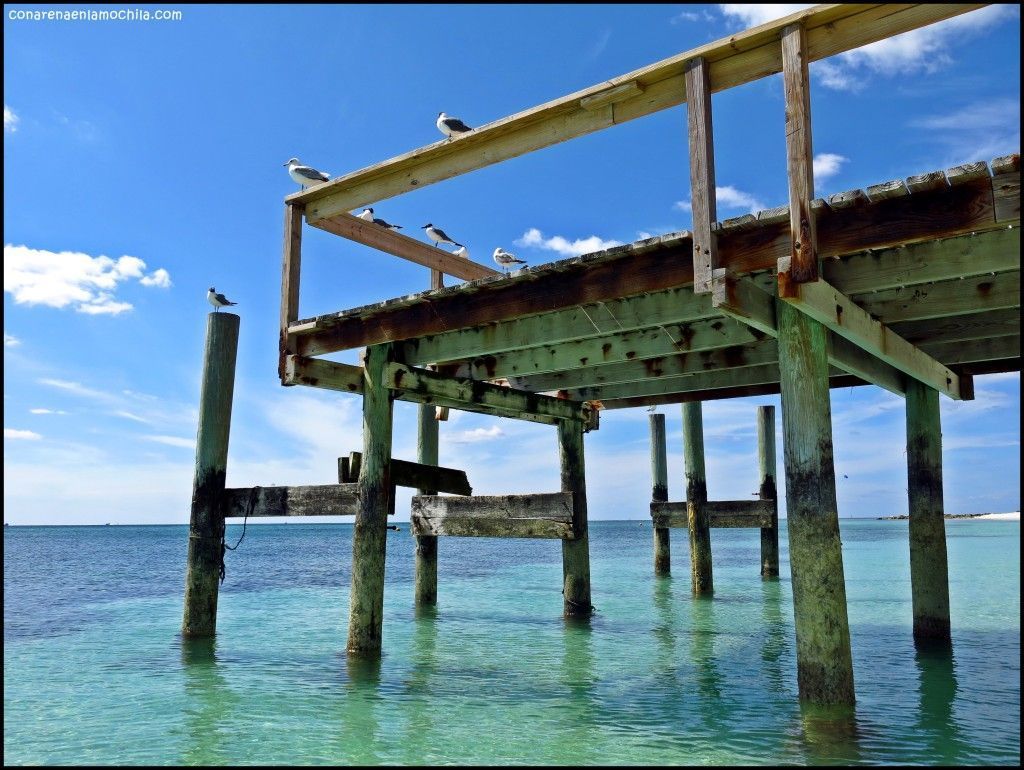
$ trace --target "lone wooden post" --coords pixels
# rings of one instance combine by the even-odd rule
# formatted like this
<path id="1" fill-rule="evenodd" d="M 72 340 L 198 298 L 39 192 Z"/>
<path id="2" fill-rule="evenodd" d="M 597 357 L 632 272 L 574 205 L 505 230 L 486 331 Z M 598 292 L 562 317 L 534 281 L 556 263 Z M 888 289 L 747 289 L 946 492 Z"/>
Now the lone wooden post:
<path id="1" fill-rule="evenodd" d="M 941 431 L 938 391 L 908 377 L 906 397 L 910 559 L 913 609 L 913 634 L 915 641 L 951 642 L 942 476 Z"/>
<path id="2" fill-rule="evenodd" d="M 417 535 L 415 551 L 415 601 L 417 606 L 427 606 L 437 604 L 437 566 L 438 538 L 434 535 Z M 417 461 L 422 464 L 438 465 L 439 424 L 435 415 L 435 406 L 431 404 L 420 404 L 418 408 L 418 448 Z M 417 495 L 435 495 L 438 491 L 434 489 L 418 488 Z"/>
<path id="3" fill-rule="evenodd" d="M 819 704 L 853 704 L 855 700 L 851 652 L 834 475 L 826 331 L 822 325 L 783 301 L 777 301 L 778 345 L 782 401 L 789 546 L 796 633 L 798 686 L 800 699 Z"/>
<path id="4" fill-rule="evenodd" d="M 651 441 L 652 502 L 664 502 L 668 500 L 667 487 L 667 460 L 665 426 L 665 416 L 661 414 L 651 414 L 649 418 Z M 670 546 L 670 530 L 666 528 L 653 527 L 654 569 L 656 575 L 669 575 L 671 569 Z"/>
<path id="5" fill-rule="evenodd" d="M 381 650 L 386 541 L 386 522 L 393 490 L 390 478 L 390 463 L 392 447 L 392 395 L 385 382 L 385 369 L 390 357 L 390 348 L 387 344 L 367 347 L 364 364 L 363 421 L 363 452 L 358 484 L 360 502 L 355 521 L 353 540 L 352 578 L 347 650 L 352 655 L 379 656 Z"/>
<path id="6" fill-rule="evenodd" d="M 208 319 L 204 356 L 196 450 L 196 460 L 189 530 L 182 633 L 186 637 L 214 636 L 216 629 L 217 607 L 223 551 L 224 514 L 221 506 L 224 492 L 236 358 L 240 319 L 238 315 L 224 312 L 210 312 Z"/>
<path id="7" fill-rule="evenodd" d="M 685 402 L 682 407 L 687 510 L 690 548 L 692 591 L 694 595 L 710 595 L 713 591 L 712 558 L 710 536 L 710 519 L 707 505 L 706 473 L 705 469 L 701 402 Z"/>
<path id="8" fill-rule="evenodd" d="M 776 474 L 775 407 L 770 405 L 758 406 L 757 426 L 759 457 L 759 467 L 761 480 L 759 494 L 760 500 L 771 500 L 775 502 L 773 507 L 771 528 L 761 527 L 761 576 L 766 577 L 777 577 L 779 573 L 778 516 Z"/>
<path id="9" fill-rule="evenodd" d="M 569 616 L 586 616 L 592 613 L 590 577 L 586 491 L 585 480 L 583 423 L 579 420 L 559 420 L 557 425 L 561 471 L 561 491 L 573 494 L 573 518 L 572 525 L 574 540 L 562 540 L 564 615 Z"/>

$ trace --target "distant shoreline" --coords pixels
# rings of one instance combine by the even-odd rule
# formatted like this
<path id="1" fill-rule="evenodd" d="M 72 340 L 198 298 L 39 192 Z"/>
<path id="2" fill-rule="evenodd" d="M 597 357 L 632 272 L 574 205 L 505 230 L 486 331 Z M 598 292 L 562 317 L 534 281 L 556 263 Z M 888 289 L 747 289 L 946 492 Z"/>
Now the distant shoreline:
<path id="1" fill-rule="evenodd" d="M 977 513 L 955 514 L 945 514 L 944 519 L 982 519 L 993 520 L 1016 521 L 1020 521 L 1020 511 L 1015 512 L 999 513 Z M 878 517 L 878 520 L 908 520 L 910 515 L 902 514 L 901 515 Z"/>

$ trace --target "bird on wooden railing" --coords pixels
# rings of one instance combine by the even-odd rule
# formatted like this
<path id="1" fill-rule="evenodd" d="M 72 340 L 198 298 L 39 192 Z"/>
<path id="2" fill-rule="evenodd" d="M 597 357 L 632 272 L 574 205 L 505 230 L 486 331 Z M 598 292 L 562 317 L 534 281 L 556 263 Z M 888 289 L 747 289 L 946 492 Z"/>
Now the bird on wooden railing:
<path id="1" fill-rule="evenodd" d="M 507 269 L 513 265 L 518 264 L 526 264 L 526 261 L 518 258 L 513 254 L 506 251 L 503 248 L 499 247 L 494 250 L 493 257 L 494 261 L 507 272 Z"/>
<path id="2" fill-rule="evenodd" d="M 447 116 L 442 110 L 439 114 L 436 124 L 438 128 L 449 140 L 455 136 L 457 136 L 474 130 L 459 119 Z"/>
<path id="3" fill-rule="evenodd" d="M 297 158 L 291 158 L 283 165 L 288 167 L 288 173 L 294 181 L 301 185 L 303 189 L 318 184 L 329 181 L 329 175 L 325 173 L 306 165 L 302 165 Z"/>
<path id="4" fill-rule="evenodd" d="M 402 229 L 402 226 L 389 223 L 382 219 L 374 217 L 374 208 L 366 208 L 356 217 L 371 222 L 377 225 L 392 230 Z"/>
<path id="5" fill-rule="evenodd" d="M 430 222 L 420 228 L 425 230 L 427 237 L 437 246 L 442 243 L 446 243 L 458 247 L 464 247 L 463 244 L 457 242 L 450 238 L 444 231 L 439 228 L 434 227 Z"/>
<path id="6" fill-rule="evenodd" d="M 470 255 L 467 248 L 465 246 L 462 246 L 453 252 L 453 255 L 467 259 L 470 259 Z"/>
<path id="7" fill-rule="evenodd" d="M 228 300 L 223 294 L 217 293 L 214 287 L 210 287 L 207 294 L 208 302 L 214 307 L 216 313 L 221 307 L 237 305 L 237 303 Z"/>

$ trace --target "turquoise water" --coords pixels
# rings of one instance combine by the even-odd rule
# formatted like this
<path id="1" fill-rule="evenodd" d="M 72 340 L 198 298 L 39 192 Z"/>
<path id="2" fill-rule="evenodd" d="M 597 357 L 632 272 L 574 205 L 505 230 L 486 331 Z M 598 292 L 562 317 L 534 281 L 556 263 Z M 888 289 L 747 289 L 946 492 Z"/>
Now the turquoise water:
<path id="1" fill-rule="evenodd" d="M 383 658 L 379 665 L 350 665 L 344 655 L 351 546 L 350 526 L 305 524 L 250 526 L 239 551 L 229 554 L 216 643 L 184 643 L 179 639 L 186 527 L 9 527 L 4 530 L 4 763 L 587 764 L 869 763 L 1018 764 L 1020 759 L 1020 528 L 1018 522 L 947 521 L 954 653 L 916 653 L 912 641 L 906 521 L 842 521 L 842 532 L 858 702 L 853 720 L 802 712 L 797 702 L 792 608 L 784 527 L 782 580 L 764 583 L 758 575 L 759 537 L 757 531 L 713 530 L 715 597 L 709 601 L 690 598 L 686 532 L 673 531 L 674 578 L 653 578 L 649 522 L 591 523 L 592 576 L 597 613 L 588 625 L 563 622 L 559 542 L 444 538 L 440 540 L 438 611 L 418 618 L 413 608 L 413 542 L 407 526 L 389 534 Z"/>

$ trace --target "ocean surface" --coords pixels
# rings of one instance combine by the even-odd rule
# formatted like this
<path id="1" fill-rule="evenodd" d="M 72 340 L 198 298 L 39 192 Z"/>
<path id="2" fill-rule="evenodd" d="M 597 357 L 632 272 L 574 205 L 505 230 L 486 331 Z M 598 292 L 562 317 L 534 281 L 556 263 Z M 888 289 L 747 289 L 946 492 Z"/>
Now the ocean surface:
<path id="1" fill-rule="evenodd" d="M 413 539 L 406 524 L 389 533 L 383 657 L 378 665 L 349 664 L 345 654 L 352 529 L 346 525 L 250 525 L 239 550 L 228 554 L 216 642 L 182 642 L 180 635 L 187 527 L 7 527 L 4 531 L 4 764 L 513 764 L 833 764 L 837 763 L 1020 764 L 1020 523 L 1000 521 L 947 521 L 954 651 L 916 652 L 912 640 L 906 521 L 841 521 L 857 698 L 853 717 L 801 710 L 796 691 L 794 627 L 785 534 L 782 528 L 782 579 L 764 582 L 758 574 L 759 536 L 756 530 L 713 530 L 715 596 L 711 601 L 691 598 L 686 531 L 672 531 L 673 578 L 653 577 L 650 522 L 591 522 L 592 597 L 598 611 L 588 625 L 562 620 L 560 543 L 554 541 L 441 538 L 437 611 L 417 617 L 413 604 Z M 229 544 L 242 527 L 231 524 Z"/>

